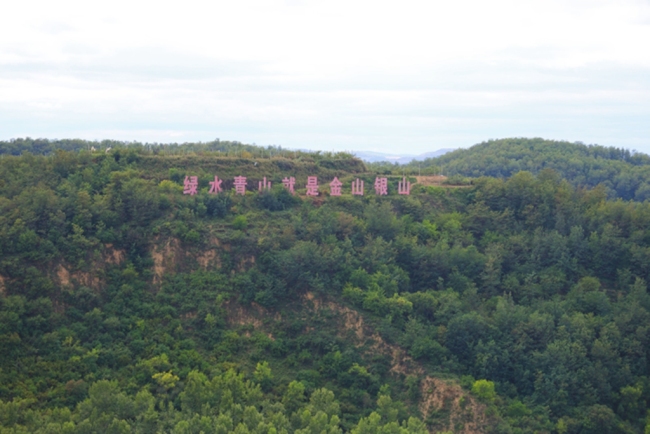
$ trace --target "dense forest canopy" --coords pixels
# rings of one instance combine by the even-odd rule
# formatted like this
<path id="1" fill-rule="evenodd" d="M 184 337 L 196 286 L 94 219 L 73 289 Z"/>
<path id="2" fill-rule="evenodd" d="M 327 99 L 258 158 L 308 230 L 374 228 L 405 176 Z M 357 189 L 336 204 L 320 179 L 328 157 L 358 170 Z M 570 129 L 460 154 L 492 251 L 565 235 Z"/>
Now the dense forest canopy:
<path id="1" fill-rule="evenodd" d="M 540 139 L 512 138 L 484 142 L 467 149 L 460 149 L 436 158 L 410 163 L 407 167 L 414 171 L 420 169 L 423 174 L 442 173 L 447 176 L 486 177 L 508 178 L 521 171 L 527 171 L 536 174 L 545 169 L 553 169 L 575 186 L 584 186 L 593 187 L 602 183 L 606 188 L 608 197 L 643 201 L 650 198 L 650 159 L 648 155 L 619 148 Z"/>
<path id="2" fill-rule="evenodd" d="M 507 177 L 481 177 L 463 188 L 427 187 L 415 183 L 410 195 L 329 197 L 325 188 L 314 198 L 304 196 L 306 176 L 337 177 L 347 186 L 357 177 L 371 184 L 377 174 L 347 155 L 224 155 L 201 151 L 156 154 L 148 149 L 123 147 L 109 151 L 58 151 L 36 155 L 28 152 L 0 157 L 0 432 L 277 433 L 422 433 L 426 432 L 571 433 L 647 433 L 650 396 L 650 203 L 608 198 L 608 186 L 578 187 L 556 170 L 522 171 Z M 208 194 L 210 181 L 216 174 L 225 179 L 245 172 L 254 182 L 266 175 L 274 184 L 270 192 Z M 198 195 L 183 195 L 184 177 L 198 176 Z M 296 176 L 297 194 L 292 196 L 280 183 L 284 176 Z M 607 160 L 640 168 L 622 158 Z"/>
<path id="3" fill-rule="evenodd" d="M 112 140 L 92 141 L 77 139 L 34 139 L 27 137 L 13 139 L 6 141 L 0 141 L 0 155 L 12 155 L 16 156 L 26 153 L 37 155 L 49 155 L 59 151 L 80 152 L 78 151 L 101 152 L 129 151 L 132 153 L 162 155 L 213 154 L 228 157 L 255 158 L 263 158 L 282 157 L 286 159 L 298 159 L 302 157 L 312 159 L 344 158 L 351 159 L 353 155 L 343 152 L 335 153 L 315 151 L 293 150 L 284 149 L 280 146 L 270 146 L 264 147 L 242 143 L 237 141 L 224 141 L 219 139 L 209 142 L 171 143 L 145 143 L 134 141 L 129 142 Z"/>
<path id="4" fill-rule="evenodd" d="M 213 152 L 262 152 L 264 148 L 245 144 L 235 141 L 222 141 L 218 139 L 211 142 L 187 143 L 180 144 L 176 143 L 147 143 L 110 140 L 92 141 L 77 139 L 58 139 L 52 140 L 43 138 L 35 139 L 27 137 L 13 139 L 6 141 L 0 141 L 0 154 L 21 155 L 24 151 L 37 155 L 49 155 L 58 150 L 69 151 L 105 151 L 109 149 L 128 149 L 142 151 L 173 153 L 184 153 L 196 151 Z M 273 146 L 268 149 L 275 149 Z"/>

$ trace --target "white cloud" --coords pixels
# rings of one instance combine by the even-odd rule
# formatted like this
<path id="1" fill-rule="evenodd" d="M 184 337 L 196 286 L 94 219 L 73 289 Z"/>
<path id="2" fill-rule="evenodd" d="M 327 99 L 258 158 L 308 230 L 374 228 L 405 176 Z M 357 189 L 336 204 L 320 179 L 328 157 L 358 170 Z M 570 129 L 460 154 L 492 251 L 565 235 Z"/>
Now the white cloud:
<path id="1" fill-rule="evenodd" d="M 641 1 L 516 1 L 402 2 L 333 0 L 328 2 L 291 1 L 167 2 L 114 1 L 109 3 L 24 1 L 12 3 L 0 33 L 0 120 L 0 137 L 33 136 L 140 139 L 162 141 L 209 140 L 215 137 L 283 146 L 394 151 L 396 143 L 415 153 L 450 146 L 467 146 L 491 137 L 538 136 L 632 147 L 650 152 L 650 126 L 644 121 L 650 114 L 650 3 Z"/>

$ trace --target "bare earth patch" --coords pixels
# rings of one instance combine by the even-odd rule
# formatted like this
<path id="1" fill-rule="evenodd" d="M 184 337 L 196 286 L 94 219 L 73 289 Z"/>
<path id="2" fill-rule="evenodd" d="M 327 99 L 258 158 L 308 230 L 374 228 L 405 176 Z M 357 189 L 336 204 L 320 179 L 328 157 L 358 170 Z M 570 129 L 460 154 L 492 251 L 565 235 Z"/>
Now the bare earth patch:
<path id="1" fill-rule="evenodd" d="M 447 184 L 443 183 L 447 180 L 446 176 L 437 175 L 435 176 L 416 176 L 416 183 L 425 186 L 437 186 L 445 188 L 453 188 L 451 189 L 460 188 L 470 188 L 472 185 L 459 185 Z"/>
<path id="2" fill-rule="evenodd" d="M 56 271 L 58 282 L 61 286 L 69 286 L 80 285 L 95 289 L 99 289 L 101 285 L 101 281 L 99 277 L 89 272 L 79 271 L 71 272 L 60 263 Z"/>
<path id="3" fill-rule="evenodd" d="M 489 422 L 485 414 L 485 406 L 477 401 L 473 396 L 466 394 L 458 384 L 430 376 L 426 376 L 421 384 L 421 394 L 422 398 L 419 405 L 420 412 L 425 420 L 431 415 L 437 413 L 446 413 L 450 416 L 444 430 L 458 433 L 474 434 L 483 433 Z"/>
<path id="4" fill-rule="evenodd" d="M 162 245 L 155 244 L 152 253 L 152 258 L 154 262 L 154 272 L 153 283 L 158 284 L 162 282 L 162 277 L 167 270 L 174 270 L 177 262 L 180 251 L 180 242 L 176 239 L 169 239 Z"/>
<path id="5" fill-rule="evenodd" d="M 489 423 L 485 414 L 485 406 L 477 401 L 474 397 L 465 393 L 458 384 L 426 375 L 421 383 L 421 399 L 419 405 L 420 412 L 425 420 L 435 412 L 449 415 L 447 420 L 444 416 L 433 432 L 446 431 L 462 434 L 477 434 L 485 432 L 485 428 Z M 421 365 L 415 361 L 399 346 L 386 343 L 380 335 L 366 326 L 360 313 L 347 307 L 331 301 L 319 301 L 312 293 L 307 293 L 304 298 L 310 301 L 316 310 L 327 308 L 341 315 L 343 321 L 340 322 L 344 331 L 353 333 L 357 341 L 355 345 L 359 347 L 368 344 L 371 352 L 379 353 L 389 356 L 391 361 L 391 373 L 399 375 L 409 375 L 422 376 L 425 372 Z"/>
<path id="6" fill-rule="evenodd" d="M 69 286 L 71 282 L 70 281 L 70 274 L 68 270 L 62 265 L 59 265 L 59 266 L 56 273 L 60 284 L 65 286 Z"/>
<path id="7" fill-rule="evenodd" d="M 220 241 L 215 237 L 211 237 L 208 241 L 207 245 L 200 249 L 188 249 L 183 246 L 179 240 L 175 238 L 171 238 L 164 240 L 158 238 L 154 240 L 151 253 L 154 264 L 153 271 L 154 271 L 153 284 L 161 284 L 164 273 L 172 273 L 184 270 L 194 270 L 197 264 L 203 270 L 218 269 L 222 267 L 221 256 L 221 251 L 229 251 L 229 245 L 222 245 Z M 245 270 L 249 265 L 255 263 L 255 257 L 251 257 L 243 258 L 238 265 L 238 269 Z"/>
<path id="8" fill-rule="evenodd" d="M 421 398 L 418 407 L 425 421 L 430 418 L 436 419 L 433 423 L 432 433 L 447 431 L 460 434 L 477 434 L 484 433 L 489 421 L 485 414 L 485 406 L 467 393 L 456 383 L 427 375 L 421 365 L 410 357 L 405 350 L 398 346 L 387 343 L 379 334 L 366 325 L 362 316 L 359 312 L 342 305 L 307 292 L 303 297 L 304 304 L 315 313 L 324 309 L 334 312 L 340 316 L 340 336 L 352 339 L 356 347 L 366 347 L 366 353 L 378 353 L 388 356 L 391 362 L 391 374 L 403 376 L 414 375 L 423 378 L 420 385 Z M 227 302 L 223 305 L 227 312 L 227 320 L 230 324 L 242 326 L 250 325 L 261 332 L 264 325 L 261 319 L 271 314 L 266 309 L 254 303 L 249 307 L 244 307 L 235 302 Z M 277 315 L 275 320 L 282 320 Z"/>
<path id="9" fill-rule="evenodd" d="M 217 268 L 221 268 L 221 259 L 218 250 L 222 246 L 218 238 L 212 237 L 209 241 L 210 246 L 214 247 L 203 250 L 196 258 L 199 265 L 204 269 Z"/>
<path id="10" fill-rule="evenodd" d="M 125 258 L 125 251 L 120 249 L 115 249 L 112 244 L 106 244 L 103 256 L 104 261 L 109 264 L 113 265 L 117 265 L 123 262 Z"/>
<path id="11" fill-rule="evenodd" d="M 124 250 L 114 248 L 112 244 L 106 244 L 101 254 L 101 259 L 96 259 L 92 261 L 88 271 L 76 270 L 70 271 L 70 265 L 65 263 L 53 264 L 52 275 L 53 281 L 64 287 L 73 287 L 79 285 L 98 290 L 103 286 L 102 273 L 106 264 L 115 265 L 121 264 L 126 259 L 126 254 Z"/>
<path id="12" fill-rule="evenodd" d="M 444 181 L 448 178 L 445 176 L 439 175 L 435 175 L 437 176 L 416 176 L 417 184 L 423 185 L 426 186 L 442 186 Z"/>
<path id="13" fill-rule="evenodd" d="M 274 336 L 271 333 L 264 331 L 264 326 L 263 321 L 259 318 L 267 317 L 271 314 L 264 308 L 253 301 L 248 308 L 236 302 L 227 301 L 222 305 L 226 311 L 226 320 L 230 325 L 247 326 L 251 326 L 258 331 L 264 332 L 271 340 L 275 340 Z M 280 315 L 276 314 L 273 319 L 280 322 L 282 319 Z M 246 334 L 250 337 L 250 332 Z"/>

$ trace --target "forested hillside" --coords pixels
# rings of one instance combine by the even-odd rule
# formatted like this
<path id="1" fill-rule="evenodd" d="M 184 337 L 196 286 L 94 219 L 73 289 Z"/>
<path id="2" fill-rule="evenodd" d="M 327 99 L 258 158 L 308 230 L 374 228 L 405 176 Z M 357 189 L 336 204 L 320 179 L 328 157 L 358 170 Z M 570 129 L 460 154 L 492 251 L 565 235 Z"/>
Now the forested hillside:
<path id="1" fill-rule="evenodd" d="M 92 141 L 77 139 L 33 139 L 28 137 L 12 139 L 7 141 L 0 141 L 0 155 L 20 155 L 26 152 L 36 155 L 49 155 L 59 151 L 74 151 L 103 152 L 120 150 L 159 155 L 178 155 L 194 153 L 215 153 L 220 156 L 230 157 L 257 158 L 285 157 L 294 159 L 306 155 L 313 159 L 329 155 L 329 153 L 298 151 L 284 149 L 278 146 L 261 147 L 234 141 L 224 141 L 217 139 L 211 142 L 177 143 L 151 143 L 131 142 L 112 140 Z M 339 157 L 352 158 L 350 154 L 338 153 Z"/>
<path id="2" fill-rule="evenodd" d="M 541 139 L 512 138 L 484 142 L 467 149 L 460 149 L 446 154 L 440 157 L 408 165 L 412 171 L 420 169 L 425 173 L 440 173 L 441 169 L 446 176 L 459 175 L 470 177 L 485 176 L 503 178 L 509 177 L 521 171 L 527 171 L 536 174 L 547 168 L 553 169 L 575 186 L 593 187 L 602 183 L 606 188 L 608 197 L 643 201 L 650 198 L 650 157 L 624 149 Z"/>
<path id="3" fill-rule="evenodd" d="M 0 433 L 159 433 L 426 433 L 648 433 L 650 322 L 650 203 L 608 199 L 607 187 L 578 188 L 554 171 L 520 172 L 507 179 L 482 177 L 466 188 L 412 186 L 411 195 L 397 194 L 398 177 L 387 176 L 388 196 L 374 195 L 375 174 L 349 155 L 298 154 L 282 156 L 224 155 L 213 150 L 157 154 L 146 146 L 121 147 L 107 152 L 59 151 L 44 155 L 0 156 Z M 233 194 L 233 177 L 248 176 L 247 194 Z M 307 176 L 318 176 L 319 195 L 306 196 Z M 349 185 L 357 178 L 365 181 L 365 195 L 351 195 Z M 329 183 L 335 176 L 343 183 L 343 195 L 331 197 Z M 209 193 L 215 175 L 223 180 L 223 193 Z M 290 194 L 281 180 L 295 176 L 296 195 Z M 191 176 L 197 176 L 197 194 L 184 194 Z M 256 191 L 265 176 L 273 184 L 271 191 Z"/>

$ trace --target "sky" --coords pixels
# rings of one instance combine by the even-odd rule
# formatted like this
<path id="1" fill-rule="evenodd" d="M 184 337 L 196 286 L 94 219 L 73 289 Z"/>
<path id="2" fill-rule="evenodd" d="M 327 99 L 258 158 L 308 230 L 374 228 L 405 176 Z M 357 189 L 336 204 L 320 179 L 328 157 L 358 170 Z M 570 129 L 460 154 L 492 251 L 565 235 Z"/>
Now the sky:
<path id="1" fill-rule="evenodd" d="M 30 137 L 134 140 L 152 142 L 210 141 L 216 139 L 330 151 L 356 150 L 415 155 L 443 148 L 467 147 L 485 140 L 510 137 L 539 137 L 620 147 L 650 153 L 650 0 L 561 0 L 355 1 L 249 0 L 211 1 L 36 1 L 25 0 L 4 4 L 0 38 L 0 139 Z"/>

